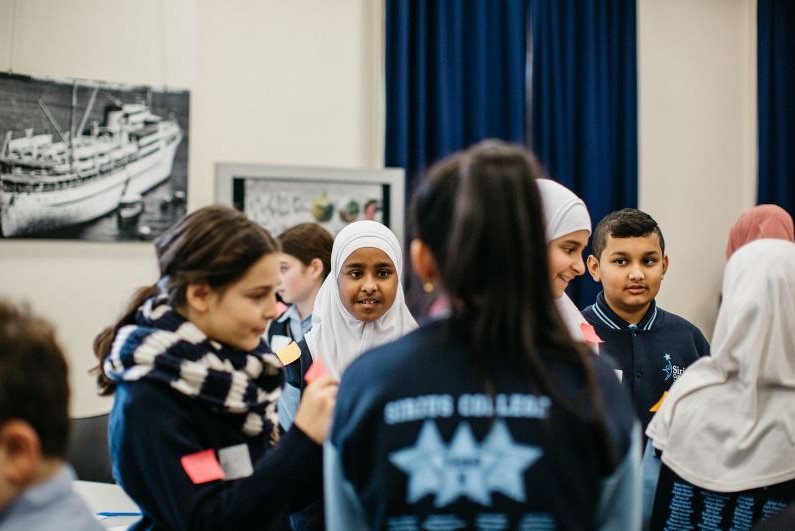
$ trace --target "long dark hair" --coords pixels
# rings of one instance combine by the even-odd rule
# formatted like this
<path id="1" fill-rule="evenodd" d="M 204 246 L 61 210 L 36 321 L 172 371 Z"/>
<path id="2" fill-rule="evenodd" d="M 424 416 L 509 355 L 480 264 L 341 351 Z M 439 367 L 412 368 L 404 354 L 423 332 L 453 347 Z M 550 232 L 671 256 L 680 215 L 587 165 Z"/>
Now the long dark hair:
<path id="1" fill-rule="evenodd" d="M 185 306 L 187 287 L 191 284 L 207 283 L 211 289 L 221 292 L 227 287 L 244 276 L 251 266 L 267 254 L 281 250 L 279 244 L 265 228 L 246 217 L 243 213 L 225 206 L 215 205 L 202 208 L 184 217 L 154 241 L 160 272 L 159 283 L 137 289 L 122 315 L 116 322 L 99 333 L 94 340 L 94 351 L 99 363 L 92 371 L 96 374 L 98 387 L 100 395 L 108 395 L 114 393 L 115 385 L 103 372 L 103 363 L 111 351 L 112 344 L 118 330 L 125 325 L 133 323 L 136 312 L 143 302 L 161 290 L 166 292 L 171 306 L 179 310 Z"/>
<path id="2" fill-rule="evenodd" d="M 599 441 L 609 459 L 613 455 L 604 420 L 603 404 L 591 360 L 592 355 L 585 346 L 573 341 L 556 307 L 549 280 L 545 228 L 540 194 L 535 181 L 545 174 L 532 153 L 521 147 L 491 140 L 482 142 L 463 152 L 454 154 L 433 166 L 414 198 L 412 214 L 416 236 L 428 245 L 436 260 L 443 285 L 450 300 L 453 325 L 462 327 L 461 332 L 471 338 L 486 390 L 493 393 L 488 368 L 497 365 L 511 367 L 525 375 L 532 389 L 546 394 L 564 407 L 576 412 L 576 408 L 553 385 L 544 355 L 569 364 L 583 375 L 593 406 Z"/>

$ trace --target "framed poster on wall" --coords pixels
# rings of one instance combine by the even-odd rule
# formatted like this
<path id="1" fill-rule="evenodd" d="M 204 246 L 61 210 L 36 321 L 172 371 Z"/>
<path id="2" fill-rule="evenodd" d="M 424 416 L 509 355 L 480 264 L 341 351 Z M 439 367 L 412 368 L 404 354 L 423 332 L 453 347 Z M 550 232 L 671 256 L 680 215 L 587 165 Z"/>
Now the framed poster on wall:
<path id="1" fill-rule="evenodd" d="M 403 168 L 374 169 L 352 169 L 316 167 L 281 166 L 235 163 L 216 163 L 216 198 L 219 203 L 231 205 L 247 214 L 251 219 L 260 223 L 275 236 L 291 226 L 304 222 L 317 222 L 335 235 L 347 224 L 354 221 L 368 219 L 380 222 L 391 228 L 402 245 L 404 239 L 404 218 L 405 184 Z"/>

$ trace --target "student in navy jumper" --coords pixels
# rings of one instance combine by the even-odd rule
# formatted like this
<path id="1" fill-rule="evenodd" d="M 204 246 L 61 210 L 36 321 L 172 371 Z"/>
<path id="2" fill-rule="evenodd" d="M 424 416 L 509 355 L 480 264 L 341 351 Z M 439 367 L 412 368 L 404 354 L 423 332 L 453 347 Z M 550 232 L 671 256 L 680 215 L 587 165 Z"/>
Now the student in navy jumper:
<path id="1" fill-rule="evenodd" d="M 102 394 L 116 393 L 108 429 L 114 477 L 144 513 L 133 529 L 289 529 L 288 512 L 317 497 L 320 488 L 313 473 L 321 466 L 321 443 L 326 436 L 337 385 L 331 377 L 321 377 L 307 388 L 291 429 L 280 436 L 276 406 L 283 380 L 282 366 L 261 340 L 268 322 L 276 316 L 276 291 L 279 281 L 278 244 L 265 229 L 234 209 L 210 205 L 184 217 L 155 242 L 161 277 L 155 285 L 138 290 L 124 316 L 95 339 L 95 351 L 100 361 L 98 381 Z"/>
<path id="2" fill-rule="evenodd" d="M 728 259 L 723 280 L 723 300 L 716 320 L 711 355 L 695 362 L 675 384 L 646 431 L 650 441 L 643 462 L 645 512 L 652 529 L 750 529 L 758 522 L 766 529 L 795 529 L 793 512 L 772 516 L 795 502 L 795 410 L 792 406 L 795 390 L 795 244 L 781 239 L 764 238 L 743 245 Z M 652 445 L 661 456 L 661 462 L 650 449 Z"/>
<path id="3" fill-rule="evenodd" d="M 603 341 L 600 348 L 617 362 L 623 384 L 631 393 L 637 415 L 645 429 L 670 387 L 690 364 L 709 353 L 709 344 L 699 329 L 686 320 L 657 306 L 655 300 L 668 266 L 668 258 L 662 233 L 656 221 L 648 214 L 637 209 L 627 208 L 609 213 L 598 224 L 593 237 L 592 248 L 593 254 L 588 257 L 587 265 L 592 278 L 603 286 L 594 304 L 584 310 L 583 314 Z"/>
<path id="4" fill-rule="evenodd" d="M 282 300 L 289 305 L 285 311 L 269 324 L 266 334 L 267 341 L 272 351 L 276 352 L 294 341 L 300 341 L 311 327 L 313 306 L 318 292 L 330 270 L 330 259 L 334 237 L 318 223 L 300 223 L 282 232 L 278 237 L 282 250 L 279 258 L 280 284 L 278 294 Z M 278 403 L 280 425 L 286 430 L 290 427 L 299 403 L 301 385 L 287 379 Z"/>
<path id="5" fill-rule="evenodd" d="M 450 301 L 450 311 L 402 338 L 362 354 L 344 372 L 324 460 L 327 522 L 330 529 L 469 529 L 482 528 L 635 529 L 639 523 L 639 435 L 630 404 L 610 367 L 572 339 L 556 309 L 549 281 L 543 214 L 535 178 L 541 174 L 536 162 L 525 149 L 495 141 L 483 143 L 434 165 L 414 199 L 413 214 L 416 236 L 411 245 L 411 262 L 427 288 L 444 289 Z"/>

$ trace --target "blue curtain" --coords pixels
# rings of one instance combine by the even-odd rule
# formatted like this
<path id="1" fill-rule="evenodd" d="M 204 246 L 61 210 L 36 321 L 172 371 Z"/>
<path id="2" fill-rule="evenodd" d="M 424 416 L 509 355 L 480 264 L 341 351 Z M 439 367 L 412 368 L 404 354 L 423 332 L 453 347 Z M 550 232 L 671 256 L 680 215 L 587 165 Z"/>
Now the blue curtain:
<path id="1" fill-rule="evenodd" d="M 528 0 L 386 0 L 386 131 L 385 166 L 405 168 L 407 178 L 407 202 L 427 167 L 442 157 L 486 138 L 496 138 L 524 144 L 526 118 L 526 65 Z M 413 309 L 421 314 L 427 302 L 417 288 L 418 282 L 408 278 L 408 297 Z"/>
<path id="2" fill-rule="evenodd" d="M 637 85 L 636 62 L 636 0 L 531 0 L 530 14 L 532 39 L 531 144 L 550 176 L 576 192 L 587 203 L 594 225 L 610 211 L 626 207 L 637 207 Z M 587 274 L 575 281 L 568 294 L 580 308 L 592 303 L 600 288 Z"/>
<path id="3" fill-rule="evenodd" d="M 795 3 L 791 0 L 758 0 L 758 180 L 758 203 L 776 203 L 795 216 Z"/>

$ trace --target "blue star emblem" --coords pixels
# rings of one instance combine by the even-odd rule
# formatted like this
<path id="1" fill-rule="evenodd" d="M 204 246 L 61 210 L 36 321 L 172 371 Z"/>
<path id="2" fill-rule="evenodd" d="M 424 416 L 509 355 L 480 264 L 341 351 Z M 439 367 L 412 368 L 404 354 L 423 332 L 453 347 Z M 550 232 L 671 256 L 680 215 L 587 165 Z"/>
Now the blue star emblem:
<path id="1" fill-rule="evenodd" d="M 408 483 L 407 501 L 412 504 L 428 494 L 435 494 L 435 507 L 442 507 L 462 496 L 483 505 L 491 504 L 491 492 L 498 492 L 521 503 L 526 497 L 523 475 L 525 470 L 537 461 L 544 454 L 540 448 L 514 442 L 504 421 L 497 421 L 482 442 L 478 444 L 468 423 L 460 422 L 448 446 L 445 444 L 433 420 L 426 420 L 414 445 L 392 453 L 389 458 L 392 463 L 409 476 Z"/>

